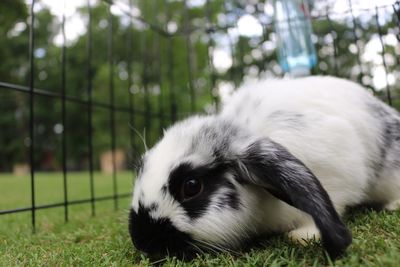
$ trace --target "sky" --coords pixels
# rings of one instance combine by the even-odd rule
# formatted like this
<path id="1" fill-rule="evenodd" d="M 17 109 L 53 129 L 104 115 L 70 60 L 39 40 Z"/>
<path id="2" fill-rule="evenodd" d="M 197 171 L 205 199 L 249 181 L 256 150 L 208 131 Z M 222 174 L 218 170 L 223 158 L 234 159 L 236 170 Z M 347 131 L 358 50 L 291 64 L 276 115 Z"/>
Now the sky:
<path id="1" fill-rule="evenodd" d="M 86 32 L 85 20 L 75 11 L 82 6 L 87 5 L 87 0 L 71 0 L 65 1 L 57 0 L 39 0 L 35 5 L 35 11 L 39 10 L 45 6 L 49 8 L 52 13 L 61 19 L 64 13 L 66 17 L 65 29 L 67 42 L 73 42 L 79 36 Z M 246 14 L 237 19 L 237 27 L 229 31 L 229 38 L 225 36 L 225 39 L 221 36 L 219 45 L 214 49 L 213 62 L 217 70 L 223 71 L 229 68 L 232 64 L 232 60 L 229 43 L 227 39 L 234 39 L 241 35 L 252 37 L 253 36 L 261 36 L 262 32 L 262 26 L 254 16 Z M 378 34 L 367 43 L 364 53 L 361 55 L 363 60 L 374 62 L 376 66 L 373 71 L 373 85 L 378 89 L 382 89 L 386 87 L 386 77 L 391 85 L 395 80 L 393 74 L 386 75 L 385 70 L 382 64 L 382 58 L 379 54 L 382 48 Z M 385 6 L 393 4 L 396 0 L 352 0 L 354 15 L 357 16 L 365 14 L 365 10 L 375 10 L 375 6 Z M 331 12 L 334 19 L 335 14 L 341 15 L 349 10 L 348 0 L 338 0 L 334 1 L 328 1 L 328 3 L 333 3 Z M 126 1 L 114 1 L 118 4 L 111 6 L 111 12 L 115 15 L 121 16 L 124 11 L 130 11 Z M 390 34 L 383 37 L 385 43 L 395 46 L 399 45 L 394 34 Z M 272 17 L 274 12 L 273 7 L 271 3 L 265 5 L 264 10 L 266 17 Z M 207 0 L 188 0 L 188 5 L 193 6 L 204 6 Z M 63 38 L 60 32 L 55 38 L 54 43 L 61 45 L 63 42 Z M 135 7 L 131 10 L 133 16 L 140 16 L 140 10 Z M 263 44 L 274 48 L 272 43 Z M 319 2 L 326 3 L 326 1 L 316 1 L 316 8 Z M 99 0 L 90 0 L 91 4 L 95 3 Z M 365 19 L 371 19 L 371 16 L 366 16 Z M 32 1 L 26 0 L 27 4 Z M 380 19 L 384 19 L 383 15 Z"/>

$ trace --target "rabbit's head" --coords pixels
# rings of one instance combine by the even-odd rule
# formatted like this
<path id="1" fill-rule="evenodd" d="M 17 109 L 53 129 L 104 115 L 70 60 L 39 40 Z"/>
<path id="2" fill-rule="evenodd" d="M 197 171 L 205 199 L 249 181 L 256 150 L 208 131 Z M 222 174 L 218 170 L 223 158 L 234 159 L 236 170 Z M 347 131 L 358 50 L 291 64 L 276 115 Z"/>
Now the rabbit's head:
<path id="1" fill-rule="evenodd" d="M 171 253 L 190 251 L 215 251 L 236 249 L 243 245 L 249 238 L 260 233 L 260 229 L 266 229 L 261 218 L 262 206 L 260 195 L 269 194 L 311 215 L 320 230 L 325 247 L 332 256 L 339 254 L 351 243 L 351 236 L 346 227 L 340 220 L 325 190 L 307 167 L 280 145 L 267 138 L 256 136 L 248 132 L 245 128 L 222 119 L 216 116 L 193 117 L 177 124 L 166 131 L 162 140 L 143 156 L 143 164 L 136 179 L 129 221 L 129 229 L 133 243 L 139 249 L 150 254 Z"/>

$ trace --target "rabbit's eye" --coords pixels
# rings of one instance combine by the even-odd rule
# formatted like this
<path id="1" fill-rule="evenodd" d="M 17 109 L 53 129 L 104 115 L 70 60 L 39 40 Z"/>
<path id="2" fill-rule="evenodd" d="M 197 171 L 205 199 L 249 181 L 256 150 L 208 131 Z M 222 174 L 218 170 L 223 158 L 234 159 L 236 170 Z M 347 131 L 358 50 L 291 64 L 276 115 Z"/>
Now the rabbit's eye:
<path id="1" fill-rule="evenodd" d="M 183 197 L 185 200 L 188 199 L 195 197 L 200 194 L 203 190 L 203 184 L 201 180 L 197 178 L 190 178 L 184 181 L 182 188 L 182 193 Z"/>

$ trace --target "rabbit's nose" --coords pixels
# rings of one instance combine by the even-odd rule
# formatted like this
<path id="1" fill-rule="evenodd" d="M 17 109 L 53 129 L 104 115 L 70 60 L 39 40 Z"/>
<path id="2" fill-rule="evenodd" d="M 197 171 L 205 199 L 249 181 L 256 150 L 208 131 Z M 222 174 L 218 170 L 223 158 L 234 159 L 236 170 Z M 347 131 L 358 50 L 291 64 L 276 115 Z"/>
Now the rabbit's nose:
<path id="1" fill-rule="evenodd" d="M 151 217 L 147 209 L 140 205 L 137 212 L 131 209 L 129 217 L 129 229 L 132 241 L 136 248 L 146 253 L 155 255 L 160 254 L 174 253 L 175 252 L 184 250 L 191 239 L 189 235 L 178 230 L 171 222 L 168 218 L 159 218 L 155 219 Z"/>

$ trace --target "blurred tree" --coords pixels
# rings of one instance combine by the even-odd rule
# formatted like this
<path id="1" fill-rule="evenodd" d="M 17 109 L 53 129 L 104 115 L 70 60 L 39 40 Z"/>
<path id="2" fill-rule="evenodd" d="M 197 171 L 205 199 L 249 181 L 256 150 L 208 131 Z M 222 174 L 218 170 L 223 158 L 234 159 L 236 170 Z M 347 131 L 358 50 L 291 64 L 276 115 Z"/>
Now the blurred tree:
<path id="1" fill-rule="evenodd" d="M 8 0 L 0 2 L 0 34 L 1 38 L 0 47 L 0 76 L 2 82 L 25 84 L 27 81 L 26 75 L 28 70 L 28 32 L 26 22 L 29 15 L 23 0 Z M 24 142 L 26 138 L 27 121 L 26 120 L 27 113 L 25 108 L 26 104 L 26 98 L 22 93 L 14 92 L 6 92 L 0 91 L 0 170 L 11 170 L 14 163 L 26 162 L 26 154 Z"/>
<path id="2" fill-rule="evenodd" d="M 134 8 L 141 17 L 132 19 L 125 11 L 115 12 L 115 5 L 110 11 L 110 3 L 104 0 L 96 2 L 91 8 L 92 55 L 90 65 L 93 107 L 93 140 L 95 167 L 99 167 L 100 154 L 111 149 L 111 119 L 115 120 L 115 146 L 129 154 L 140 155 L 143 150 L 142 141 L 131 128 L 141 133 L 146 129 L 146 138 L 149 146 L 155 143 L 165 127 L 177 119 L 187 116 L 194 106 L 196 112 L 210 111 L 216 109 L 211 104 L 221 84 L 226 83 L 238 86 L 248 77 L 271 76 L 281 76 L 282 72 L 277 63 L 274 44 L 275 37 L 272 19 L 264 10 L 268 3 L 264 1 L 228 1 L 220 0 L 198 1 L 134 1 Z M 52 98 L 35 95 L 35 154 L 36 166 L 40 169 L 60 169 L 62 132 L 66 133 L 68 166 L 71 170 L 87 168 L 88 156 L 88 94 L 88 7 L 80 7 L 75 15 L 86 24 L 86 32 L 66 42 L 66 94 L 84 103 L 67 101 L 67 113 L 66 124 L 62 126 L 61 107 L 61 98 Z M 347 13 L 340 20 L 318 15 L 313 21 L 313 27 L 318 58 L 318 66 L 313 70 L 313 74 L 330 74 L 354 79 L 372 88 L 374 62 L 362 60 L 362 69 L 358 66 L 359 60 L 351 21 Z M 23 0 L 0 1 L 0 81 L 26 86 L 29 82 L 29 8 Z M 15 163 L 28 162 L 29 131 L 28 94 L 0 88 L 0 171 L 9 171 Z M 61 94 L 61 60 L 62 46 L 56 41 L 61 31 L 61 19 L 52 13 L 38 0 L 39 8 L 35 9 L 35 32 L 34 69 L 35 87 L 57 94 Z M 357 27 L 358 46 L 363 52 L 368 42 L 381 30 L 383 35 L 399 32 L 395 17 L 386 18 L 378 29 L 372 13 L 369 20 L 356 19 Z M 238 21 L 245 15 L 250 15 L 262 24 L 262 33 L 258 35 L 238 33 Z M 213 65 L 214 51 L 218 49 L 229 55 L 227 59 L 232 61 L 224 71 Z M 398 49 L 393 45 L 385 44 L 385 58 L 398 59 Z M 133 104 L 133 125 L 129 125 L 130 117 L 128 112 L 130 99 Z M 398 72 L 398 63 L 387 65 L 389 74 Z M 133 151 L 129 149 L 131 133 L 135 136 Z M 390 86 L 394 94 L 399 90 L 400 82 Z M 375 92 L 385 98 L 385 90 Z M 395 99 L 395 106 L 400 107 L 400 101 Z M 67 17 L 66 26 L 71 22 Z"/>

